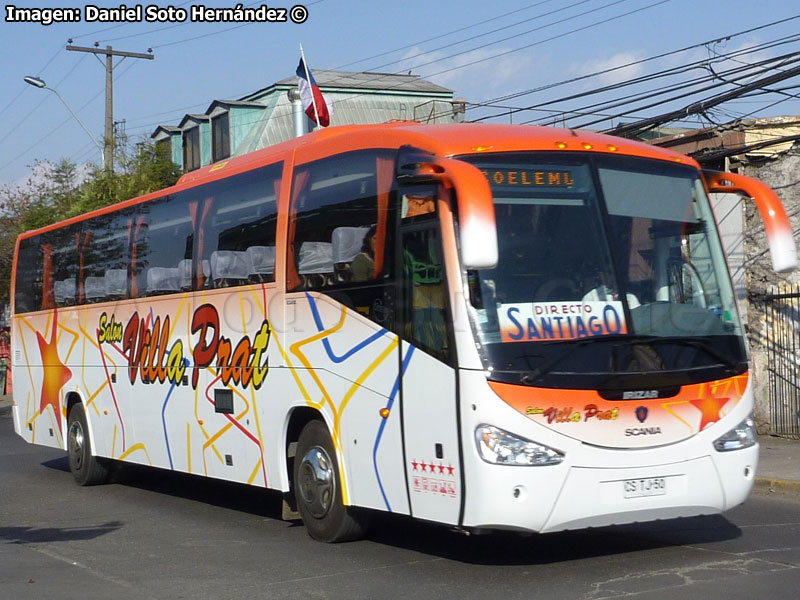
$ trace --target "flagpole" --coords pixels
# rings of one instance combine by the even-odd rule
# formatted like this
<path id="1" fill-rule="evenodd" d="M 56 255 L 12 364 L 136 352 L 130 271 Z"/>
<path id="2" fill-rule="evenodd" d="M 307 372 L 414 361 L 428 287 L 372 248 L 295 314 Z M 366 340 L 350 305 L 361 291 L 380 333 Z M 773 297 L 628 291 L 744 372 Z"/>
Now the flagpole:
<path id="1" fill-rule="evenodd" d="M 302 59 L 307 80 L 312 92 L 311 94 L 316 124 L 317 126 L 321 126 L 320 124 L 318 111 L 313 90 L 312 80 L 310 76 L 303 50 L 302 44 L 299 44 Z"/>

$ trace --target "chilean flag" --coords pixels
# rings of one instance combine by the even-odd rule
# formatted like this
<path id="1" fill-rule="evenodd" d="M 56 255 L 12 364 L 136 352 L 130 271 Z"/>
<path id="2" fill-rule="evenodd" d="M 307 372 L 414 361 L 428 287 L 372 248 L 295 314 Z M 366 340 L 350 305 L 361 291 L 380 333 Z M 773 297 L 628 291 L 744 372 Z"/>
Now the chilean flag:
<path id="1" fill-rule="evenodd" d="M 307 71 L 307 67 L 302 56 L 296 71 L 298 79 L 298 88 L 306 115 L 313 121 L 316 122 L 314 104 L 316 104 L 316 111 L 319 117 L 319 125 L 326 127 L 330 125 L 330 115 L 333 111 L 331 107 L 327 102 L 321 92 L 310 70 Z"/>

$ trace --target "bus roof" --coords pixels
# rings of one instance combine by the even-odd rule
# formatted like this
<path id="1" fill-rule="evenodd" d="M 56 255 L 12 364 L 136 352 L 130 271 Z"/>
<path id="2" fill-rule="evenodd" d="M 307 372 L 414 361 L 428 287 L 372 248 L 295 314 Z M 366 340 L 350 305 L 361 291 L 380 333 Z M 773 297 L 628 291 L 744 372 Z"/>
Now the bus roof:
<path id="1" fill-rule="evenodd" d="M 385 124 L 334 126 L 257 151 L 204 167 L 186 174 L 179 180 L 178 185 L 217 179 L 211 174 L 224 169 L 225 175 L 272 162 L 276 155 L 298 150 L 302 151 L 314 146 L 320 147 L 317 152 L 309 152 L 322 157 L 364 148 L 392 148 L 410 144 L 440 156 L 453 156 L 483 152 L 541 151 L 590 151 L 628 155 L 686 163 L 699 169 L 699 164 L 685 155 L 663 148 L 595 132 L 534 126 L 470 123 L 429 125 L 399 121 Z M 299 165 L 307 160 L 298 160 Z"/>
<path id="2" fill-rule="evenodd" d="M 378 148 L 397 148 L 407 144 L 440 156 L 455 156 L 468 154 L 531 151 L 573 152 L 593 152 L 634 156 L 681 163 L 700 168 L 694 159 L 673 151 L 639 142 L 588 131 L 547 127 L 477 123 L 463 123 L 428 125 L 411 122 L 399 121 L 386 124 L 333 126 L 244 155 L 231 158 L 184 174 L 174 186 L 81 215 L 35 230 L 23 233 L 20 237 L 27 237 L 95 216 L 118 210 L 172 193 L 231 176 L 294 156 L 294 164 L 300 164 L 328 156 L 361 149 Z"/>

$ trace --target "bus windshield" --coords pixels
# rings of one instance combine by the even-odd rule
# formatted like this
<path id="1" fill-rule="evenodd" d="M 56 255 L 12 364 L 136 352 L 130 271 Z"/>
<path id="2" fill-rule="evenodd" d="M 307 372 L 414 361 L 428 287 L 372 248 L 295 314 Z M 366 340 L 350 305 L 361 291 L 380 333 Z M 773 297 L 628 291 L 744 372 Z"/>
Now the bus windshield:
<path id="1" fill-rule="evenodd" d="M 462 157 L 477 166 L 488 178 L 495 202 L 499 255 L 496 268 L 468 272 L 472 321 L 489 379 L 545 387 L 605 389 L 685 385 L 745 372 L 746 355 L 733 293 L 713 214 L 697 169 L 661 161 L 606 155 L 524 153 Z"/>

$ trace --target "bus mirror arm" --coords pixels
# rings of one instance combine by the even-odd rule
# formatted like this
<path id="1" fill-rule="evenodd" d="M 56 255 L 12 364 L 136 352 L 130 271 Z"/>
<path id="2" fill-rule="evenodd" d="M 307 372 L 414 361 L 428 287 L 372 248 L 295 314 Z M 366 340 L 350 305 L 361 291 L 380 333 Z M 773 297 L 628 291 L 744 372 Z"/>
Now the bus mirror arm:
<path id="1" fill-rule="evenodd" d="M 774 270 L 780 273 L 793 271 L 797 266 L 797 251 L 788 216 L 779 198 L 771 188 L 756 179 L 737 174 L 713 171 L 702 171 L 710 193 L 736 193 L 747 196 L 755 203 L 765 227 L 769 247 Z"/>
<path id="2" fill-rule="evenodd" d="M 429 183 L 438 183 L 454 190 L 458 207 L 459 241 L 462 266 L 465 270 L 488 269 L 496 267 L 498 260 L 498 245 L 494 206 L 491 192 L 487 179 L 477 167 L 463 161 L 420 153 L 405 156 L 398 168 L 397 179 L 399 183 L 406 185 L 415 185 Z"/>

